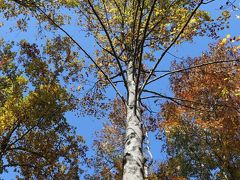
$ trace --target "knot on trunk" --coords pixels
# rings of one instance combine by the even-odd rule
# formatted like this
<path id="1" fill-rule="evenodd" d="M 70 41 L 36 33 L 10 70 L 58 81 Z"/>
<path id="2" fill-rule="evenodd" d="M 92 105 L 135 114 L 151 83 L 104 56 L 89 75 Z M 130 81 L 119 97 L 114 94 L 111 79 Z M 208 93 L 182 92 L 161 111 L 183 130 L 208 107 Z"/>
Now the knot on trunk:
<path id="1" fill-rule="evenodd" d="M 123 164 L 124 166 L 127 162 L 127 157 L 130 156 L 131 156 L 131 154 L 127 152 L 127 154 L 126 152 L 123 158 Z"/>
<path id="2" fill-rule="evenodd" d="M 134 105 L 129 105 L 130 106 L 128 106 L 130 110 L 131 108 L 131 111 L 134 107 Z"/>
<path id="3" fill-rule="evenodd" d="M 131 141 L 131 139 L 135 138 L 136 137 L 136 133 L 134 132 L 130 133 L 126 138 L 126 140 L 125 144 L 130 145 Z"/>

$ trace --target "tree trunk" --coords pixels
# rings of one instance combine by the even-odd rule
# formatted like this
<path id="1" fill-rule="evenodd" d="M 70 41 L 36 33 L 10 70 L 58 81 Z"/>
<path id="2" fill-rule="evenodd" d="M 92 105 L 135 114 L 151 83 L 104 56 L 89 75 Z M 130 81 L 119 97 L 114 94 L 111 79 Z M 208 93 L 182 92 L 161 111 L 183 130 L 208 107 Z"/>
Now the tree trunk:
<path id="1" fill-rule="evenodd" d="M 127 110 L 126 131 L 126 137 L 124 150 L 123 165 L 123 180 L 143 180 L 144 178 L 144 159 L 142 147 L 143 147 L 143 134 L 142 119 L 141 115 L 142 115 L 139 101 L 137 100 L 136 102 L 136 93 L 135 95 L 136 83 L 134 78 L 133 67 L 131 61 L 128 65 L 127 76 L 127 83 L 129 92 L 127 102 Z"/>

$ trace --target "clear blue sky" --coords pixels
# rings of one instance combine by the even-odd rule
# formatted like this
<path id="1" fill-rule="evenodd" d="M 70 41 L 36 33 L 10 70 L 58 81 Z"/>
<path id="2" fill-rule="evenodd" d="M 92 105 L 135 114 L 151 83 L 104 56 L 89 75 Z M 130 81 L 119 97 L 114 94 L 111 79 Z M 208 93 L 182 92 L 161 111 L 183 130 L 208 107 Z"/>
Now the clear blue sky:
<path id="1" fill-rule="evenodd" d="M 101 129 L 103 123 L 106 119 L 99 120 L 92 117 L 77 118 L 74 113 L 67 113 L 67 118 L 70 124 L 77 127 L 77 133 L 81 135 L 85 138 L 86 142 L 89 147 L 90 151 L 87 153 L 90 155 L 94 153 L 91 151 L 92 141 L 94 136 L 94 132 Z M 201 55 L 202 52 L 208 49 L 208 44 L 216 41 L 206 37 L 197 38 L 199 37 L 193 39 L 193 43 L 185 43 L 169 51 L 179 57 L 192 57 Z M 10 32 L 5 28 L 0 28 L 0 38 L 5 38 L 8 40 L 17 40 L 26 39 L 31 42 L 37 41 L 39 43 L 45 40 L 40 40 L 38 35 L 36 37 L 36 28 L 37 26 L 34 21 L 31 22 L 32 26 L 29 28 L 29 32 L 25 33 L 17 31 Z M 93 43 L 94 45 L 93 39 L 85 38 L 83 33 L 79 33 L 78 29 L 71 27 L 65 27 L 71 35 L 90 52 L 93 52 Z M 239 36 L 240 34 L 239 30 L 240 24 L 240 19 L 235 18 L 235 14 L 234 12 L 230 21 L 230 29 L 226 29 L 219 33 L 222 38 L 229 34 Z M 155 140 L 155 136 L 152 134 L 150 134 L 150 140 L 152 153 L 155 159 L 160 160 L 164 158 L 164 154 L 161 151 L 161 146 L 160 142 Z M 212 16 L 218 16 L 220 12 L 219 10 L 220 4 L 224 1 L 217 1 L 209 5 L 203 6 L 203 8 L 209 11 Z M 166 78 L 161 81 L 161 87 L 155 87 L 162 91 L 168 94 L 172 94 L 169 87 L 168 79 Z M 174 58 L 168 55 L 160 66 L 161 66 L 163 70 L 168 70 L 171 62 Z M 9 180 L 14 178 L 14 173 L 10 171 L 8 174 L 4 174 L 0 176 L 0 179 Z M 51 33 L 46 33 L 47 37 L 49 38 L 53 36 Z M 14 21 L 13 21 L 6 24 L 11 26 Z M 109 91 L 113 91 L 110 88 Z"/>

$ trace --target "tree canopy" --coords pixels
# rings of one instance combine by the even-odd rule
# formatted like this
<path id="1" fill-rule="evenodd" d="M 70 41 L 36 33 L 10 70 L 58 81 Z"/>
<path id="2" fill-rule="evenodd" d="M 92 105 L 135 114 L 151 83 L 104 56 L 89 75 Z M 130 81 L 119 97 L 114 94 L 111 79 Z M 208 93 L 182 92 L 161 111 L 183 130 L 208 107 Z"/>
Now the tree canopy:
<path id="1" fill-rule="evenodd" d="M 213 178 L 213 170 L 217 179 L 237 179 L 240 177 L 239 170 L 239 156 L 240 150 L 239 127 L 239 85 L 238 81 L 239 77 L 239 47 L 228 43 L 223 44 L 221 40 L 218 45 L 211 45 L 209 52 L 204 52 L 201 57 L 193 59 L 189 59 L 185 62 L 174 64 L 172 69 L 180 69 L 184 68 L 189 70 L 171 75 L 171 84 L 174 94 L 173 102 L 166 102 L 163 106 L 163 116 L 164 120 L 160 126 L 165 129 L 167 148 L 170 158 L 168 166 L 172 174 L 187 177 L 193 176 L 206 179 Z M 190 70 L 191 66 L 201 65 L 200 67 Z M 210 62 L 214 64 L 211 65 L 202 65 Z"/>
<path id="2" fill-rule="evenodd" d="M 67 111 L 71 111 L 74 107 L 74 103 L 72 98 L 62 86 L 58 83 L 58 70 L 50 71 L 48 64 L 42 60 L 39 54 L 41 52 L 35 44 L 32 45 L 23 40 L 20 45 L 20 54 L 13 50 L 14 43 L 9 44 L 2 41 L 0 53 L 1 58 L 0 77 L 1 94 L 0 119 L 1 127 L 0 125 L 1 161 L 1 172 L 7 171 L 8 167 L 12 167 L 22 175 L 27 178 L 35 178 L 39 179 L 52 178 L 64 178 L 77 177 L 81 170 L 80 165 L 85 158 L 85 154 L 87 149 L 81 136 L 77 136 L 73 127 L 68 124 L 64 115 Z"/>

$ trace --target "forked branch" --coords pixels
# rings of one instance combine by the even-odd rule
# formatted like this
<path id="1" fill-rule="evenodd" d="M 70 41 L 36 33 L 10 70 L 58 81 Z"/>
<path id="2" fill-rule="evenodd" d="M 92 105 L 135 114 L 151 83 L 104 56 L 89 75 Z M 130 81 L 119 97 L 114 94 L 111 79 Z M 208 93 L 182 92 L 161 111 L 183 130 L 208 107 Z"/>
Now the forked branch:
<path id="1" fill-rule="evenodd" d="M 145 81 L 142 86 L 140 92 L 140 96 L 141 94 L 141 93 L 154 73 L 159 64 L 165 56 L 167 53 L 176 42 L 180 36 L 184 31 L 185 29 L 188 25 L 192 18 L 200 7 L 202 5 L 203 1 L 204 0 L 201 0 L 199 3 L 192 12 L 187 21 L 184 25 L 180 31 L 171 43 L 165 50 L 161 55 L 159 59 L 158 59 L 156 63 L 153 67 Z"/>

